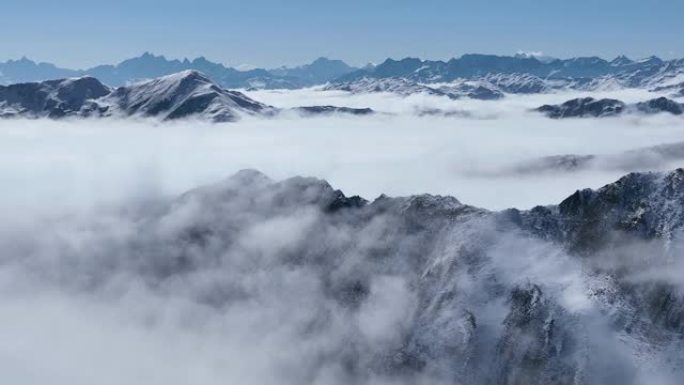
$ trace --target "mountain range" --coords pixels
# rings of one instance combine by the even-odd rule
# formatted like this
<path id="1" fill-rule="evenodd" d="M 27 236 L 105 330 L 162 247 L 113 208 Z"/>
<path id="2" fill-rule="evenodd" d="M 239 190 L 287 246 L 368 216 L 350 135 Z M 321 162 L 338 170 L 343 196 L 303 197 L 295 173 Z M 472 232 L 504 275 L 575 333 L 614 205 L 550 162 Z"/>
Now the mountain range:
<path id="1" fill-rule="evenodd" d="M 25 276 L 66 291 L 112 298 L 123 279 L 129 279 L 148 293 L 200 304 L 203 312 L 215 311 L 224 320 L 237 309 L 267 308 L 266 316 L 241 318 L 260 333 L 274 333 L 260 325 L 276 325 L 290 338 L 275 340 L 284 351 L 300 344 L 312 350 L 312 360 L 283 360 L 283 377 L 296 373 L 303 383 L 312 383 L 322 368 L 334 367 L 342 383 L 398 383 L 534 385 L 676 384 L 684 373 L 684 302 L 681 283 L 684 218 L 684 169 L 663 173 L 632 173 L 597 190 L 580 189 L 556 205 L 493 212 L 465 204 L 453 197 L 428 195 L 393 197 L 382 195 L 372 201 L 346 195 L 321 179 L 298 177 L 277 182 L 254 170 L 245 170 L 217 184 L 201 187 L 143 210 L 122 210 L 116 226 L 102 226 L 96 219 L 91 232 L 74 248 L 67 223 L 61 222 L 48 243 L 33 232 L 21 232 L 10 245 L 52 268 L 38 269 L 25 262 Z M 81 233 L 90 226 L 79 221 L 75 226 Z"/>
<path id="2" fill-rule="evenodd" d="M 130 117 L 155 118 L 163 121 L 187 118 L 193 118 L 214 122 L 230 122 L 239 120 L 243 116 L 270 117 L 290 110 L 304 116 L 338 113 L 357 115 L 365 115 L 373 113 L 372 109 L 329 106 L 304 106 L 291 109 L 279 109 L 254 100 L 241 92 L 228 90 L 218 85 L 204 75 L 194 70 L 187 70 L 173 74 L 133 83 L 116 88 L 108 87 L 95 78 L 88 76 L 39 82 L 19 83 L 0 87 L 0 118 L 83 118 Z"/>
<path id="3" fill-rule="evenodd" d="M 326 58 L 320 58 L 309 64 L 291 68 L 283 67 L 271 70 L 262 69 L 240 70 L 210 61 L 203 57 L 192 60 L 173 60 L 146 52 L 141 56 L 125 60 L 115 65 L 101 65 L 83 70 L 77 70 L 61 68 L 49 63 L 37 63 L 26 58 L 0 63 L 0 84 L 43 81 L 52 79 L 91 76 L 110 86 L 120 86 L 128 83 L 160 77 L 188 70 L 194 70 L 204 73 L 225 88 L 300 88 L 328 82 L 357 69 L 339 60 L 330 60 Z"/>
<path id="4" fill-rule="evenodd" d="M 225 89 L 200 72 L 193 70 L 186 70 L 177 73 L 113 88 L 105 85 L 97 79 L 89 76 L 36 82 L 20 83 L 0 87 L 0 118 L 41 118 L 134 117 L 155 118 L 161 120 L 192 118 L 215 122 L 230 122 L 239 120 L 243 116 L 271 117 L 289 110 L 303 116 L 322 115 L 336 113 L 356 115 L 367 115 L 376 112 L 369 108 L 354 108 L 335 106 L 303 106 L 287 109 L 280 109 L 254 100 L 241 92 Z M 665 97 L 660 97 L 630 105 L 615 99 L 597 99 L 586 97 L 571 100 L 559 105 L 544 105 L 535 110 L 551 118 L 609 117 L 627 113 L 649 114 L 666 113 L 680 116 L 684 111 L 684 104 Z M 321 90 L 338 89 L 354 93 L 381 92 L 393 92 L 405 96 L 420 93 L 457 99 L 464 97 L 473 99 L 492 100 L 504 97 L 504 92 L 466 82 L 458 84 L 445 85 L 435 88 L 418 84 L 399 78 L 371 80 L 365 78 L 348 88 L 329 85 Z M 416 110 L 417 115 L 467 116 L 467 112 L 461 111 L 453 113 L 436 109 Z"/>
<path id="5" fill-rule="evenodd" d="M 159 77 L 187 70 L 195 70 L 203 73 L 225 88 L 276 88 L 293 89 L 333 83 L 340 86 L 362 80 L 399 78 L 418 83 L 441 83 L 462 80 L 482 80 L 494 85 L 507 92 L 538 92 L 546 88 L 557 86 L 588 87 L 610 84 L 614 82 L 627 87 L 661 87 L 678 91 L 684 87 L 684 59 L 666 60 L 654 57 L 636 61 L 623 56 L 608 61 L 598 57 L 583 57 L 567 59 L 539 58 L 525 55 L 505 56 L 470 54 L 446 61 L 437 61 L 408 58 L 399 60 L 389 59 L 378 65 L 370 65 L 363 68 L 356 68 L 338 60 L 320 58 L 309 64 L 291 68 L 238 70 L 200 57 L 192 60 L 174 60 L 144 52 L 141 56 L 125 60 L 115 65 L 102 65 L 83 70 L 64 69 L 48 63 L 36 63 L 26 58 L 0 63 L 0 84 L 40 81 L 59 78 L 89 76 L 96 77 L 109 86 L 120 86 L 130 82 Z"/>

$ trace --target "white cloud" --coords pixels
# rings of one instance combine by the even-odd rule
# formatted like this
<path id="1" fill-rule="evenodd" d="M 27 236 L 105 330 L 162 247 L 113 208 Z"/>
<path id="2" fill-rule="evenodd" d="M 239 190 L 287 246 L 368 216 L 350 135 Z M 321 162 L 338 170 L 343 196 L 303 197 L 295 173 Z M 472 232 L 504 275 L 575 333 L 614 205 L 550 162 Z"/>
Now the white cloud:
<path id="1" fill-rule="evenodd" d="M 665 116 L 555 121 L 526 111 L 541 104 L 562 102 L 581 93 L 516 96 L 497 102 L 457 101 L 420 95 L 405 98 L 384 94 L 349 96 L 341 92 L 300 91 L 254 91 L 255 97 L 280 107 L 327 104 L 370 108 L 389 113 L 368 117 L 338 116 L 304 119 L 293 115 L 269 120 L 247 119 L 235 124 L 215 125 L 192 121 L 161 124 L 138 121 L 90 120 L 84 121 L 0 120 L 0 247 L 0 371 L 7 382 L 32 384 L 129 383 L 160 384 L 332 384 L 359 383 L 340 362 L 365 368 L 376 365 L 373 354 L 388 346 L 393 353 L 404 346 L 404 332 L 414 320 L 421 299 L 438 308 L 438 297 L 450 294 L 464 302 L 453 301 L 428 330 L 438 337 L 422 336 L 428 348 L 449 350 L 462 345 L 441 337 L 469 338 L 469 319 L 462 315 L 490 294 L 482 290 L 496 284 L 507 288 L 529 281 L 538 282 L 567 309 L 584 315 L 592 308 L 582 267 L 550 244 L 501 237 L 490 255 L 494 276 L 509 278 L 489 281 L 490 276 L 475 276 L 452 259 L 468 248 L 472 227 L 446 236 L 429 255 L 409 238 L 402 239 L 401 252 L 418 248 L 435 274 L 455 274 L 438 284 L 426 299 L 418 297 L 410 277 L 423 272 L 408 269 L 415 261 L 395 252 L 392 266 L 377 258 L 378 239 L 391 238 L 395 229 L 381 216 L 360 229 L 342 224 L 321 227 L 317 214 L 307 211 L 260 217 L 239 207 L 228 207 L 228 215 L 216 218 L 192 201 L 172 209 L 147 233 L 144 219 L 160 196 L 174 196 L 201 184 L 217 182 L 243 168 L 256 168 L 276 179 L 297 175 L 323 177 L 336 188 L 371 199 L 380 194 L 405 195 L 427 192 L 455 196 L 463 202 L 492 209 L 556 203 L 578 188 L 595 187 L 615 180 L 624 172 L 598 168 L 576 173 L 484 176 L 480 171 L 506 169 L 520 161 L 564 153 L 611 154 L 640 147 L 684 140 L 680 117 Z M 204 251 L 179 242 L 177 235 L 197 224 L 214 220 L 234 225 L 227 239 L 211 236 Z M 498 332 L 505 314 L 501 303 L 494 301 L 482 308 L 477 322 Z M 471 111 L 472 118 L 416 117 L 414 110 L 433 107 Z M 599 94 L 634 102 L 652 96 L 643 91 L 616 91 Z M 159 278 L 154 273 L 183 263 L 199 267 L 188 273 Z M 405 383 L 438 383 L 439 375 L 457 367 L 451 362 L 431 377 L 412 378 Z M 331 300 L 330 287 L 347 289 L 360 298 Z M 402 382 L 359 375 L 369 384 Z M 299 265 L 289 262 L 307 258 L 312 245 L 318 258 Z M 47 221 L 43 215 L 63 212 Z"/>
<path id="2" fill-rule="evenodd" d="M 680 118 L 667 116 L 572 120 L 559 121 L 547 119 L 527 110 L 545 103 L 557 103 L 583 94 L 576 93 L 523 96 L 512 96 L 500 102 L 458 101 L 422 95 L 405 98 L 384 94 L 349 96 L 341 92 L 292 91 L 261 91 L 253 93 L 254 97 L 279 106 L 328 104 L 357 107 L 369 107 L 394 114 L 369 117 L 327 117 L 307 119 L 292 116 L 269 120 L 248 119 L 236 124 L 214 125 L 191 121 L 162 124 L 153 124 L 137 121 L 0 121 L 0 198 L 5 212 L 20 211 L 26 208 L 58 208 L 63 204 L 82 205 L 167 194 L 177 194 L 201 184 L 219 180 L 243 168 L 256 168 L 275 178 L 301 175 L 321 177 L 349 194 L 359 194 L 370 199 L 380 194 L 407 195 L 426 192 L 454 196 L 466 203 L 494 209 L 556 203 L 580 187 L 596 187 L 615 180 L 624 170 L 590 170 L 586 172 L 536 176 L 474 177 L 478 172 L 497 169 L 542 156 L 573 153 L 582 154 L 612 154 L 635 148 L 684 140 Z M 469 110 L 474 118 L 417 117 L 413 113 L 417 107 Z M 654 96 L 642 91 L 606 92 L 597 96 L 618 97 L 628 102 Z"/>

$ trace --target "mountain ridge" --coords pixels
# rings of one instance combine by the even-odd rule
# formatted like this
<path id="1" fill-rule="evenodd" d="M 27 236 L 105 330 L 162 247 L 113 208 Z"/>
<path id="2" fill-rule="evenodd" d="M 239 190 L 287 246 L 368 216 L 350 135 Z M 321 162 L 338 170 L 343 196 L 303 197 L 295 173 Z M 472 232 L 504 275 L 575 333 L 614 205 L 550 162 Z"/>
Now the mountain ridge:
<path id="1" fill-rule="evenodd" d="M 116 88 L 107 87 L 94 77 L 88 76 L 39 82 L 20 83 L 4 86 L 0 85 L 0 118 L 50 118 L 54 119 L 67 118 L 88 118 L 131 117 L 156 118 L 164 121 L 188 118 L 197 118 L 212 122 L 234 122 L 245 116 L 271 117 L 277 114 L 292 111 L 306 117 L 310 116 L 335 114 L 364 115 L 373 114 L 373 110 L 366 108 L 353 108 L 333 106 L 306 106 L 287 109 L 280 109 L 257 101 L 240 92 L 226 89 L 220 86 L 205 75 L 195 70 L 185 70 L 173 74 L 147 80 L 140 81 Z"/>
<path id="2" fill-rule="evenodd" d="M 458 79 L 475 79 L 494 74 L 506 75 L 525 74 L 546 79 L 598 79 L 608 76 L 615 77 L 625 84 L 635 87 L 643 85 L 645 79 L 661 74 L 684 72 L 684 59 L 665 60 L 655 57 L 638 60 L 633 60 L 621 55 L 610 61 L 597 57 L 581 57 L 566 59 L 551 59 L 525 55 L 503 56 L 498 55 L 468 54 L 447 61 L 407 58 L 396 60 L 388 57 L 382 64 L 360 68 L 350 66 L 342 61 L 320 58 L 308 64 L 294 67 L 283 67 L 270 69 L 258 68 L 243 71 L 200 57 L 193 59 L 168 59 L 164 56 L 145 52 L 140 56 L 131 58 L 114 65 L 101 65 L 81 70 L 61 68 L 49 63 L 36 63 L 26 58 L 0 63 L 0 84 L 33 81 L 89 75 L 96 77 L 110 86 L 124 85 L 128 82 L 163 76 L 186 70 L 195 70 L 205 73 L 225 88 L 301 88 L 324 84 L 328 82 L 348 82 L 366 77 L 380 79 L 399 77 L 424 83 L 449 82 Z"/>
<path id="3" fill-rule="evenodd" d="M 0 64 L 0 84 L 41 81 L 58 78 L 93 76 L 111 86 L 120 86 L 132 82 L 169 75 L 186 70 L 195 70 L 206 74 L 226 88 L 248 88 L 252 87 L 269 88 L 300 88 L 326 82 L 356 69 L 339 60 L 332 60 L 322 57 L 309 64 L 293 67 L 284 67 L 273 69 L 258 68 L 246 70 L 241 70 L 211 61 L 202 56 L 192 59 L 168 59 L 164 56 L 146 52 L 139 56 L 126 59 L 114 65 L 110 64 L 100 65 L 85 69 L 73 69 L 61 68 L 49 63 L 37 63 L 25 57 L 18 60 L 9 60 Z"/>
<path id="4" fill-rule="evenodd" d="M 558 204 L 522 210 L 489 211 L 470 206 L 453 197 L 423 194 L 405 197 L 380 196 L 370 202 L 358 196 L 347 196 L 320 178 L 297 177 L 276 181 L 255 170 L 244 170 L 216 184 L 202 186 L 160 203 L 155 209 L 132 214 L 132 218 L 116 217 L 133 229 L 117 238 L 108 234 L 119 230 L 101 224 L 80 248 L 69 248 L 68 223 L 63 222 L 49 243 L 35 241 L 36 234 L 27 231 L 17 243 L 55 268 L 27 270 L 27 276 L 66 290 L 88 289 L 89 296 L 112 296 L 111 285 L 125 275 L 151 293 L 194 301 L 226 318 L 234 307 L 254 303 L 282 304 L 290 310 L 275 321 L 286 328 L 297 342 L 326 341 L 313 355 L 325 365 L 335 365 L 347 383 L 364 383 L 367 378 L 382 380 L 408 379 L 407 383 L 528 385 L 533 384 L 575 385 L 648 384 L 649 375 L 682 378 L 684 318 L 681 276 L 663 274 L 681 268 L 680 244 L 684 225 L 684 168 L 662 173 L 631 173 L 596 190 L 580 189 Z M 389 303 L 398 309 L 383 328 L 364 328 L 368 306 Z M 301 369 L 301 362 L 292 362 L 310 378 L 315 378 L 319 366 Z M 82 231 L 89 226 L 80 222 L 73 226 Z M 341 331 L 333 327 L 340 324 L 352 326 Z M 94 247 L 104 239 L 108 247 Z M 282 235 L 273 240 L 274 228 Z"/>

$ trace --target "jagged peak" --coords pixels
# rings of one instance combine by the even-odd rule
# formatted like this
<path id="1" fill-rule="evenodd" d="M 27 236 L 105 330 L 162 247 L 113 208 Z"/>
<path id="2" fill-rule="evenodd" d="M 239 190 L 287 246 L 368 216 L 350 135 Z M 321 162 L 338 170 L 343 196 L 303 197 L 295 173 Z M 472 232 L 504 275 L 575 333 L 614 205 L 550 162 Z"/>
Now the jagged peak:
<path id="1" fill-rule="evenodd" d="M 609 63 L 616 66 L 627 65 L 635 63 L 635 61 L 634 61 L 625 55 L 619 55 Z"/>

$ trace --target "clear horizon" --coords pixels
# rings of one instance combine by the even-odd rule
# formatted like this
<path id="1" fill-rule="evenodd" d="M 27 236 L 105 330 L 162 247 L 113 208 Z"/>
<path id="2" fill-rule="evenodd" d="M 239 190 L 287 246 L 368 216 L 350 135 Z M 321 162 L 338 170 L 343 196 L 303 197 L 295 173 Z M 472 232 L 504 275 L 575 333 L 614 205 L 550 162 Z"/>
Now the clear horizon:
<path id="1" fill-rule="evenodd" d="M 676 0 L 657 0 L 646 3 L 635 0 L 575 1 L 571 6 L 556 0 L 542 4 L 529 0 L 493 0 L 486 2 L 433 0 L 419 4 L 406 1 L 347 1 L 344 5 L 295 0 L 285 4 L 272 0 L 255 1 L 249 4 L 211 0 L 197 0 L 191 6 L 179 0 L 170 0 L 161 5 L 148 1 L 127 0 L 96 4 L 83 0 L 69 0 L 58 2 L 29 0 L 3 6 L 4 21 L 0 26 L 0 34 L 13 37 L 0 42 L 0 60 L 16 59 L 25 56 L 39 62 L 49 62 L 64 68 L 82 69 L 101 64 L 114 64 L 147 51 L 173 58 L 193 58 L 201 56 L 228 66 L 271 68 L 308 63 L 321 56 L 339 59 L 356 66 L 391 58 L 415 57 L 444 60 L 467 53 L 487 53 L 513 56 L 517 51 L 540 52 L 555 57 L 599 56 L 606 59 L 623 54 L 635 59 L 656 55 L 664 59 L 684 56 L 680 38 L 684 33 L 679 17 L 684 11 L 684 3 Z"/>
<path id="2" fill-rule="evenodd" d="M 538 51 L 520 51 L 513 53 L 495 53 L 469 52 L 446 58 L 435 58 L 412 56 L 412 55 L 401 57 L 387 57 L 377 62 L 368 62 L 360 64 L 351 63 L 343 58 L 332 56 L 317 56 L 307 61 L 299 63 L 285 65 L 267 66 L 256 66 L 245 64 L 233 65 L 201 55 L 192 57 L 174 57 L 165 54 L 148 50 L 138 54 L 120 59 L 113 62 L 103 62 L 87 67 L 69 67 L 58 64 L 58 62 L 50 60 L 37 60 L 36 58 L 26 55 L 19 57 L 0 58 L 0 63 L 5 63 L 11 61 L 18 61 L 24 59 L 30 60 L 38 64 L 46 63 L 53 64 L 59 68 L 78 71 L 85 70 L 101 65 L 117 65 L 127 60 L 141 57 L 146 54 L 150 54 L 157 57 L 164 57 L 167 61 L 172 61 L 176 60 L 181 61 L 187 60 L 192 61 L 196 59 L 203 58 L 214 63 L 241 70 L 247 70 L 256 68 L 269 69 L 276 69 L 284 66 L 293 67 L 310 64 L 316 60 L 322 58 L 333 60 L 340 60 L 351 66 L 358 67 L 362 67 L 369 64 L 379 64 L 388 59 L 399 60 L 410 58 L 418 58 L 424 61 L 445 61 L 471 54 L 480 55 L 491 55 L 505 57 L 513 57 L 517 55 L 531 55 L 539 58 L 548 57 L 562 60 L 580 57 L 598 57 L 607 61 L 610 61 L 620 56 L 625 56 L 632 60 L 636 61 L 655 56 L 659 57 L 664 60 L 680 59 L 684 57 L 664 57 L 656 55 L 649 55 L 641 57 L 632 57 L 628 55 L 619 54 L 612 57 L 597 55 L 599 54 L 568 57 L 557 57 Z"/>

